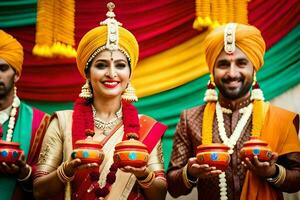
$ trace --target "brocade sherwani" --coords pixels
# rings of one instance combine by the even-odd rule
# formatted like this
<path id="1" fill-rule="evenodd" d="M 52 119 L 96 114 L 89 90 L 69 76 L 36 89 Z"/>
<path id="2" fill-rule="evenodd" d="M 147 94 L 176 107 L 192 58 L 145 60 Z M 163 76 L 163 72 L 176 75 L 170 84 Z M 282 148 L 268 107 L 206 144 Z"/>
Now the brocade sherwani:
<path id="1" fill-rule="evenodd" d="M 182 173 L 183 168 L 187 163 L 189 158 L 195 157 L 197 146 L 201 144 L 202 119 L 205 106 L 199 106 L 194 108 L 189 109 L 182 112 L 175 134 L 172 154 L 167 174 L 168 186 L 168 190 L 172 196 L 177 197 L 181 195 L 185 195 L 191 192 L 192 188 L 187 188 L 184 183 Z M 227 189 L 227 195 L 230 200 L 236 200 L 240 199 L 241 194 L 246 173 L 246 169 L 242 168 L 241 159 L 239 153 L 245 141 L 247 141 L 250 137 L 252 125 L 252 116 L 250 116 L 237 142 L 231 157 L 230 165 L 226 171 Z M 297 183 L 300 177 L 300 147 L 298 152 L 293 152 L 279 156 L 277 163 L 283 166 L 287 169 L 294 169 L 292 170 L 287 170 L 287 176 L 283 186 L 284 190 L 293 191 L 298 190 L 300 184 L 294 184 L 286 185 L 289 183 Z M 218 176 L 204 179 L 199 179 L 197 184 L 198 194 L 198 199 L 216 200 L 220 199 L 219 179 Z M 233 113 L 223 113 L 226 133 L 228 137 L 232 134 L 238 122 L 242 115 L 243 109 L 241 109 L 249 104 L 250 100 L 246 99 L 233 108 L 230 103 L 220 102 L 221 106 L 231 109 Z M 291 131 L 297 138 L 299 119 L 299 115 L 294 114 L 293 120 L 285 122 L 291 125 Z M 213 134 L 213 143 L 222 143 L 218 131 L 218 127 L 216 117 L 214 117 Z M 282 112 L 289 112 L 282 109 L 271 107 Z M 298 146 L 299 148 L 299 142 L 295 141 Z"/>

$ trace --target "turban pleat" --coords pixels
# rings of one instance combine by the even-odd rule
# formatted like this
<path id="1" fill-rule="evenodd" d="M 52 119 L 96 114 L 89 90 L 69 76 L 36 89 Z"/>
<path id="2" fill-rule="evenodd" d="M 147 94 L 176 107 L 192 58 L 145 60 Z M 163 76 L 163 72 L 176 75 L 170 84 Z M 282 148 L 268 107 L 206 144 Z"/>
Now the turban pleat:
<path id="1" fill-rule="evenodd" d="M 13 37 L 2 30 L 0 30 L 0 58 L 4 60 L 13 68 L 14 68 L 19 75 L 21 74 L 23 61 L 24 57 L 23 52 L 23 48 L 21 44 L 14 38 Z"/>
<path id="2" fill-rule="evenodd" d="M 84 78 L 86 78 L 85 69 L 87 63 L 92 54 L 99 48 L 106 45 L 107 37 L 107 26 L 100 26 L 91 30 L 84 35 L 80 42 L 78 46 L 77 53 L 77 66 L 79 71 Z M 119 33 L 119 40 L 118 44 L 121 49 L 125 51 L 129 56 L 131 61 L 130 63 L 131 71 L 133 71 L 137 64 L 139 53 L 139 47 L 136 39 L 132 33 L 131 33 L 127 30 L 125 28 L 119 27 L 118 31 Z"/>
<path id="3" fill-rule="evenodd" d="M 257 72 L 263 65 L 264 61 L 263 59 L 266 47 L 265 42 L 262 36 L 260 31 L 255 27 L 250 25 L 237 24 L 235 35 L 235 42 L 236 46 L 242 50 L 246 55 L 252 63 Z M 226 25 L 217 28 L 209 34 L 206 38 L 204 42 L 205 47 L 206 61 L 210 71 L 212 73 L 215 62 L 217 58 L 223 49 L 224 47 L 224 33 Z"/>

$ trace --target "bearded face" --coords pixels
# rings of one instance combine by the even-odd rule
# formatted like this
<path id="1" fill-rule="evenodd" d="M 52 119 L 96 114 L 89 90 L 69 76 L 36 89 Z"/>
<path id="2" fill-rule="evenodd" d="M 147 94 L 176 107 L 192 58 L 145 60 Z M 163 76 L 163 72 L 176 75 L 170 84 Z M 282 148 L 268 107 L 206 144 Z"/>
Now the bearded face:
<path id="1" fill-rule="evenodd" d="M 14 87 L 14 85 L 18 78 L 18 76 L 12 67 L 7 63 L 4 60 L 0 59 L 0 99 L 3 99 L 6 98 L 10 93 L 11 95 Z"/>
<path id="2" fill-rule="evenodd" d="M 216 61 L 214 68 L 214 77 L 215 83 L 222 96 L 226 98 L 231 100 L 235 100 L 244 97 L 250 91 L 251 85 L 253 81 L 254 69 L 253 65 L 244 53 L 238 48 L 237 48 L 235 52 L 229 55 L 223 51 L 221 52 Z"/>

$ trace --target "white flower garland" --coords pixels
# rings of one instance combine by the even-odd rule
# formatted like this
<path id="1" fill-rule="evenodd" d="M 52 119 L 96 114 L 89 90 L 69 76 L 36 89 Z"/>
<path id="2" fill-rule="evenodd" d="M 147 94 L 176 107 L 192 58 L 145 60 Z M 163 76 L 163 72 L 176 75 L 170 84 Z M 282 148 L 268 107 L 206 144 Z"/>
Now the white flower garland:
<path id="1" fill-rule="evenodd" d="M 230 137 L 230 138 L 227 137 L 224 125 L 224 121 L 222 109 L 218 101 L 216 104 L 216 114 L 218 125 L 219 134 L 224 144 L 230 147 L 229 154 L 232 154 L 235 145 L 240 136 L 243 129 L 251 115 L 252 111 L 253 105 L 252 103 L 248 105 L 245 109 L 244 113 L 240 120 L 239 120 L 233 133 Z"/>
<path id="2" fill-rule="evenodd" d="M 224 144 L 230 147 L 229 154 L 232 154 L 237 141 L 239 138 L 241 134 L 243 129 L 251 115 L 253 107 L 253 103 L 249 104 L 246 108 L 243 108 L 243 115 L 236 126 L 232 134 L 229 139 L 226 134 L 222 109 L 218 101 L 216 104 L 216 114 L 218 125 L 219 134 Z M 227 189 L 226 176 L 225 172 L 222 172 L 219 176 L 220 197 L 221 200 L 226 200 L 228 199 L 227 194 Z"/>
<path id="3" fill-rule="evenodd" d="M 11 142 L 12 140 L 13 132 L 15 125 L 15 121 L 16 121 L 15 117 L 17 112 L 17 108 L 18 108 L 20 104 L 20 100 L 19 99 L 16 95 L 16 89 L 15 87 L 13 103 L 12 104 L 12 108 L 10 114 L 9 122 L 8 124 L 8 128 L 7 132 L 6 139 L 7 142 Z"/>

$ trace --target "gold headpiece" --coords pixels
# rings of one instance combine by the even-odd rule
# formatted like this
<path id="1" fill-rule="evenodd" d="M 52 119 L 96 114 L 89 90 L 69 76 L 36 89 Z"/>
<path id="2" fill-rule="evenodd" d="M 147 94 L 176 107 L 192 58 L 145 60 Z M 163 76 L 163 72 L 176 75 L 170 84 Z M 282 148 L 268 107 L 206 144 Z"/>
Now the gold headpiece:
<path id="1" fill-rule="evenodd" d="M 230 23 L 226 25 L 224 32 L 224 51 L 229 54 L 232 54 L 235 50 L 235 33 L 237 24 L 235 23 Z"/>
<path id="2" fill-rule="evenodd" d="M 100 25 L 107 25 L 108 30 L 107 34 L 107 41 L 105 47 L 109 50 L 117 50 L 119 49 L 118 45 L 119 35 L 118 30 L 118 26 L 122 26 L 123 25 L 114 18 L 116 16 L 113 10 L 115 8 L 115 4 L 111 2 L 110 1 L 107 5 L 108 10 L 109 10 L 106 15 L 108 18 L 100 23 Z"/>

